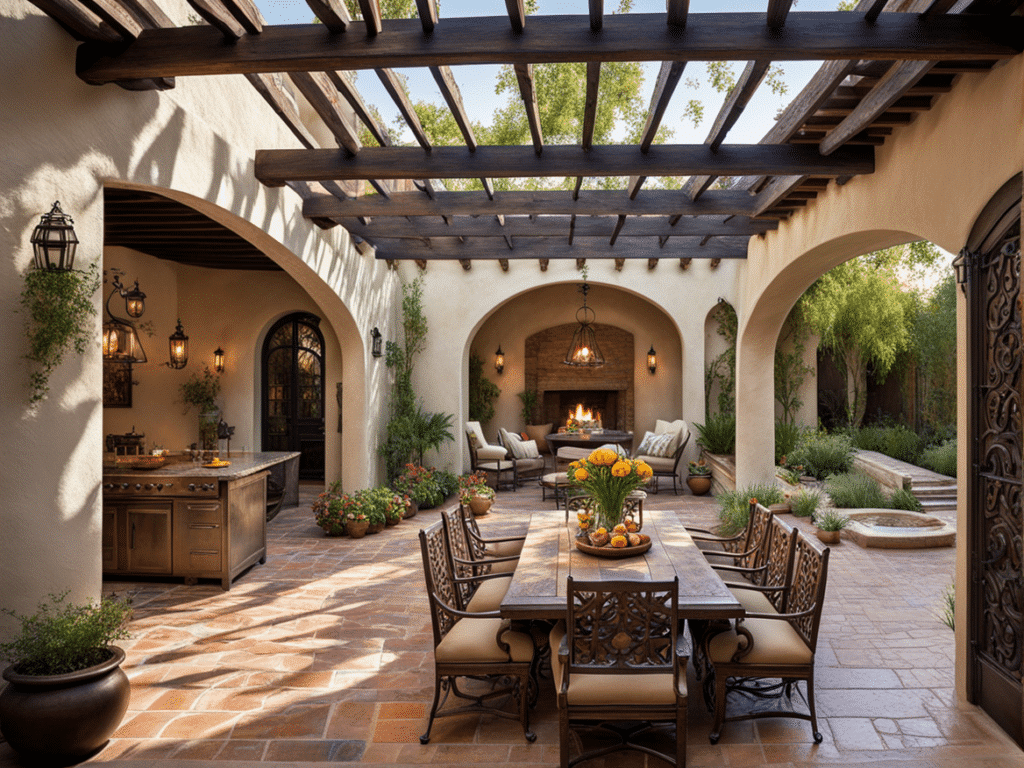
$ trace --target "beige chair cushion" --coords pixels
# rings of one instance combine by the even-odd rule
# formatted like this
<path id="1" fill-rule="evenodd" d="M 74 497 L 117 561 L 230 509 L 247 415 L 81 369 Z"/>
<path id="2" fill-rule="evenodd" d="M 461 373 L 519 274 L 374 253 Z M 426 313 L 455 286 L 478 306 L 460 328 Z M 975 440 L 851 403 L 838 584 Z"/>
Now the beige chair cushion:
<path id="1" fill-rule="evenodd" d="M 742 624 L 754 636 L 754 645 L 752 650 L 740 660 L 740 664 L 777 664 L 810 665 L 814 655 L 788 621 L 767 619 L 747 619 Z M 713 663 L 730 663 L 733 656 L 739 646 L 739 638 L 732 629 L 712 638 L 709 645 L 709 655 Z"/>
<path id="2" fill-rule="evenodd" d="M 517 561 L 513 560 L 509 561 L 492 563 L 491 568 L 491 573 L 512 573 L 516 569 Z"/>
<path id="3" fill-rule="evenodd" d="M 656 472 L 672 472 L 675 465 L 674 458 L 668 457 L 669 458 L 646 455 L 640 455 L 635 458 L 642 460 L 650 466 Z"/>
<path id="4" fill-rule="evenodd" d="M 478 470 L 501 471 L 511 470 L 515 465 L 510 461 L 497 461 L 490 460 L 486 461 L 478 461 L 477 466 Z"/>
<path id="5" fill-rule="evenodd" d="M 545 467 L 545 460 L 540 457 L 535 458 L 517 459 L 518 471 L 521 477 L 524 472 L 525 473 L 541 470 Z"/>
<path id="6" fill-rule="evenodd" d="M 476 421 L 466 421 L 465 430 L 468 434 L 472 435 L 475 440 L 475 444 L 478 449 L 489 445 L 488 441 L 485 439 L 480 422 Z"/>
<path id="7" fill-rule="evenodd" d="M 674 705 L 673 674 L 633 674 L 623 673 L 622 675 L 574 674 L 570 681 L 567 698 L 570 705 L 630 705 L 656 704 Z M 565 621 L 559 621 L 549 634 L 552 670 L 556 691 L 561 687 L 562 665 L 557 652 L 566 634 Z M 685 675 L 680 674 L 680 694 L 686 695 Z M 623 682 L 628 677 L 628 684 Z"/>
<path id="8" fill-rule="evenodd" d="M 560 461 L 573 461 L 586 459 L 592 451 L 592 449 L 568 446 L 559 448 L 556 455 Z"/>
<path id="9" fill-rule="evenodd" d="M 508 557 L 520 555 L 524 544 L 524 540 L 515 540 L 511 541 L 504 541 L 487 544 L 485 550 L 487 555 L 491 557 Z"/>
<path id="10" fill-rule="evenodd" d="M 436 663 L 480 663 L 508 661 L 510 655 L 511 661 L 528 663 L 533 659 L 534 649 L 532 638 L 524 633 L 507 630 L 502 635 L 502 640 L 510 645 L 510 651 L 508 655 L 497 645 L 496 636 L 503 621 L 498 618 L 463 618 L 458 620 L 434 651 Z"/>
<path id="11" fill-rule="evenodd" d="M 550 448 L 546 440 L 546 436 L 552 433 L 553 423 L 539 425 L 526 425 L 525 430 L 528 438 L 536 442 L 538 448 L 542 454 L 550 451 Z"/>
<path id="12" fill-rule="evenodd" d="M 480 613 L 494 611 L 498 611 L 502 600 L 507 592 L 511 578 L 491 578 L 481 582 L 466 608 L 467 612 Z"/>
<path id="13" fill-rule="evenodd" d="M 476 454 L 478 462 L 483 461 L 504 460 L 507 456 L 507 451 L 504 447 L 487 445 L 476 449 Z"/>
<path id="14" fill-rule="evenodd" d="M 758 613 L 775 614 L 778 612 L 766 594 L 755 590 L 743 589 L 738 588 L 734 590 L 730 588 L 730 592 L 734 595 L 744 608 L 747 613 Z"/>

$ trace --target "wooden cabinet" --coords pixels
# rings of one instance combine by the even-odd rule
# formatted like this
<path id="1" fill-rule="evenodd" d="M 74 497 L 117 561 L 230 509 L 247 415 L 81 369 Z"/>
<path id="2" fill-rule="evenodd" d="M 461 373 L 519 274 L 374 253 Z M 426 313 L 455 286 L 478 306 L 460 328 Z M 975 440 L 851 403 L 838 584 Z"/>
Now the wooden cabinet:
<path id="1" fill-rule="evenodd" d="M 140 574 L 171 574 L 173 567 L 172 546 L 172 524 L 173 504 L 169 501 L 126 501 L 105 504 L 103 515 L 103 567 L 105 572 Z"/>

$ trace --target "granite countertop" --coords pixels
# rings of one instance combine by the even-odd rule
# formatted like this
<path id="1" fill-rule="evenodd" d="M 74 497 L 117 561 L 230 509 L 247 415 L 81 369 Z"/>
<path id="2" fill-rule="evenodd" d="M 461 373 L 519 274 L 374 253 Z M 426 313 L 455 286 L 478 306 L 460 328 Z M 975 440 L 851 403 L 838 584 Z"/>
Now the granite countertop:
<path id="1" fill-rule="evenodd" d="M 166 465 L 154 470 L 143 470 L 112 466 L 104 466 L 104 475 L 133 476 L 142 478 L 207 477 L 222 480 L 230 480 L 244 477 L 269 468 L 274 465 L 300 456 L 300 452 L 232 452 L 231 456 L 226 458 L 231 465 L 207 469 L 200 464 L 194 464 L 187 455 L 172 455 Z"/>

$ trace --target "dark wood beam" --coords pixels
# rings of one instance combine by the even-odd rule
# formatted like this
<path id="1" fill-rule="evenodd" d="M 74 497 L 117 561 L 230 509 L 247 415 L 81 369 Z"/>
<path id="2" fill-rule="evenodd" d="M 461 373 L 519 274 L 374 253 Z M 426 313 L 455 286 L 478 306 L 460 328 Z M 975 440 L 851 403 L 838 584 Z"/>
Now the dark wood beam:
<path id="1" fill-rule="evenodd" d="M 767 26 L 771 29 L 776 30 L 784 26 L 794 0 L 769 0 L 768 4 L 767 19 Z"/>
<path id="2" fill-rule="evenodd" d="M 601 30 L 603 25 L 603 17 L 604 13 L 603 0 L 589 0 L 589 8 L 590 26 L 591 30 L 596 32 Z"/>
<path id="3" fill-rule="evenodd" d="M 514 69 L 528 121 L 535 153 L 540 156 L 544 147 L 540 123 L 539 108 L 534 82 L 532 64 L 515 64 Z"/>
<path id="4" fill-rule="evenodd" d="M 663 62 L 653 91 L 640 143 L 641 152 L 646 154 L 653 143 L 668 105 L 685 67 L 685 62 Z M 634 176 L 629 179 L 627 187 L 627 193 L 631 199 L 636 196 L 646 179 L 644 176 Z"/>
<path id="5" fill-rule="evenodd" d="M 219 31 L 223 37 L 233 41 L 239 39 L 247 32 L 243 26 L 224 6 L 219 0 L 188 0 L 189 5 L 211 26 Z"/>
<path id="6" fill-rule="evenodd" d="M 775 207 L 807 178 L 803 176 L 781 176 L 773 178 L 755 198 L 755 213 L 759 215 Z"/>
<path id="7" fill-rule="evenodd" d="M 199 26 L 147 30 L 126 47 L 88 43 L 78 48 L 77 72 L 84 81 L 95 84 L 143 78 L 258 72 L 347 70 L 469 64 L 518 64 L 577 61 L 717 60 L 721 59 L 820 60 L 878 59 L 911 60 L 999 59 L 1017 56 L 1024 47 L 1024 18 L 945 14 L 923 17 L 913 14 L 886 14 L 885 22 L 867 26 L 859 15 L 846 12 L 790 13 L 784 34 L 773 33 L 763 25 L 764 15 L 744 13 L 690 14 L 685 30 L 659 24 L 657 14 L 617 14 L 608 17 L 599 36 L 590 31 L 588 16 L 538 16 L 529 35 L 510 34 L 495 18 L 477 17 L 450 19 L 426 37 L 417 19 L 386 20 L 383 34 L 339 40 L 320 24 L 266 26 L 261 35 L 248 35 L 233 46 L 224 46 L 217 31 Z"/>
<path id="8" fill-rule="evenodd" d="M 470 150 L 475 151 L 477 143 L 470 120 L 466 112 L 459 87 L 450 68 L 446 66 L 430 68 L 431 73 L 457 124 Z"/>
<path id="9" fill-rule="evenodd" d="M 112 25 L 119 35 L 127 39 L 136 38 L 141 34 L 145 26 L 123 6 L 114 0 L 82 0 L 82 3 Z"/>
<path id="10" fill-rule="evenodd" d="M 641 215 L 666 215 L 691 216 L 722 215 L 750 216 L 754 211 L 754 198 L 745 191 L 711 190 L 693 203 L 674 190 L 642 190 L 635 200 L 630 200 L 618 190 L 586 191 L 575 201 L 571 191 L 553 191 L 495 192 L 493 202 L 476 192 L 441 192 L 432 200 L 417 192 L 394 192 L 389 201 L 371 195 L 342 201 L 323 194 L 304 203 L 303 214 L 311 218 L 339 218 L 369 216 L 505 215 Z"/>
<path id="11" fill-rule="evenodd" d="M 532 148 L 520 146 L 480 146 L 474 153 L 463 147 L 435 147 L 428 155 L 410 147 L 372 147 L 351 155 L 328 149 L 298 150 L 256 150 L 255 175 L 264 184 L 278 186 L 289 180 L 405 179 L 490 178 L 583 176 L 681 176 L 705 173 L 711 168 L 721 175 L 808 175 L 831 176 L 873 173 L 874 159 L 871 147 L 844 147 L 824 158 L 814 147 L 783 145 L 727 145 L 714 154 L 704 145 L 656 145 L 645 155 L 634 146 L 618 145 L 595 146 L 589 152 L 573 146 L 548 146 L 541 157 Z"/>
<path id="12" fill-rule="evenodd" d="M 424 150 L 431 150 L 431 144 L 421 125 L 412 102 L 406 91 L 402 80 L 393 70 L 386 68 L 380 68 L 375 70 L 380 80 L 396 105 L 417 141 Z"/>
<path id="13" fill-rule="evenodd" d="M 450 225 L 423 217 L 383 216 L 375 217 L 371 223 L 364 225 L 353 217 L 341 218 L 337 221 L 352 233 L 365 239 L 386 238 L 404 238 L 417 239 L 450 236 L 456 232 L 462 236 L 483 237 L 524 237 L 557 236 L 572 232 L 583 237 L 610 237 L 617 226 L 618 218 L 611 216 L 542 216 L 534 219 L 524 216 L 507 216 L 503 226 L 494 218 L 459 216 L 452 217 Z M 734 218 L 724 223 L 722 217 L 708 216 L 685 218 L 672 227 L 664 217 L 642 217 L 632 216 L 625 222 L 624 233 L 630 236 L 750 236 L 776 229 L 779 223 L 769 220 L 753 220 L 743 217 Z"/>
<path id="14" fill-rule="evenodd" d="M 615 246 L 610 245 L 606 238 L 576 238 L 571 246 L 564 238 L 534 238 L 516 239 L 514 250 L 509 250 L 501 241 L 468 239 L 461 243 L 458 238 L 434 239 L 429 247 L 418 241 L 400 240 L 377 240 L 376 258 L 400 260 L 459 260 L 464 259 L 483 260 L 562 259 L 637 259 L 662 258 L 746 259 L 747 239 L 737 242 L 718 240 L 703 247 L 675 239 L 663 248 L 658 245 L 657 238 L 620 238 Z"/>
<path id="15" fill-rule="evenodd" d="M 820 145 L 820 150 L 823 155 L 827 155 L 835 151 L 867 127 L 897 101 L 932 68 L 934 62 L 897 62 L 838 126 L 828 133 Z"/>
<path id="16" fill-rule="evenodd" d="M 666 0 L 667 16 L 667 26 L 680 28 L 685 27 L 687 23 L 689 0 Z"/>
<path id="17" fill-rule="evenodd" d="M 371 38 L 381 33 L 383 29 L 383 23 L 379 0 L 358 0 L 359 7 L 365 23 L 367 32 L 367 37 Z M 333 67 L 330 69 L 346 69 L 346 67 Z"/>
<path id="18" fill-rule="evenodd" d="M 585 151 L 592 147 L 596 121 L 596 115 L 599 93 L 600 72 L 601 62 L 590 62 L 587 66 L 586 96 L 581 145 Z"/>
<path id="19" fill-rule="evenodd" d="M 524 0 L 505 0 L 508 17 L 514 33 L 521 34 L 525 28 L 525 11 Z"/>
<path id="20" fill-rule="evenodd" d="M 386 128 L 381 124 L 373 113 L 368 109 L 359 92 L 344 73 L 331 71 L 327 73 L 332 83 L 342 96 L 346 100 L 377 142 L 382 146 L 391 146 L 392 142 Z"/>
<path id="21" fill-rule="evenodd" d="M 352 23 L 351 17 L 343 0 L 306 0 L 307 4 L 316 16 L 334 34 L 345 32 Z"/>
<path id="22" fill-rule="evenodd" d="M 422 27 L 425 32 L 432 32 L 438 21 L 438 17 L 436 0 L 416 0 L 416 4 Z"/>
<path id="23" fill-rule="evenodd" d="M 248 34 L 260 34 L 265 26 L 265 20 L 255 4 L 250 0 L 220 0 L 227 9 L 245 29 Z"/>
<path id="24" fill-rule="evenodd" d="M 608 244 L 614 246 L 626 222 L 626 215 L 620 215 L 617 219 Z"/>
<path id="25" fill-rule="evenodd" d="M 874 24 L 885 7 L 889 0 L 873 0 L 873 1 L 865 12 L 865 19 L 869 24 Z"/>
<path id="26" fill-rule="evenodd" d="M 108 43 L 123 44 L 124 38 L 109 22 L 90 9 L 72 0 L 30 0 L 33 4 L 53 19 L 76 39 L 82 41 L 89 41 L 101 44 Z"/>
<path id="27" fill-rule="evenodd" d="M 338 91 L 326 73 L 321 72 L 301 73 L 295 72 L 290 75 L 292 81 L 317 113 L 342 147 L 349 152 L 355 154 L 362 148 L 358 135 L 342 111 Z M 308 149 L 304 151 L 318 151 Z"/>

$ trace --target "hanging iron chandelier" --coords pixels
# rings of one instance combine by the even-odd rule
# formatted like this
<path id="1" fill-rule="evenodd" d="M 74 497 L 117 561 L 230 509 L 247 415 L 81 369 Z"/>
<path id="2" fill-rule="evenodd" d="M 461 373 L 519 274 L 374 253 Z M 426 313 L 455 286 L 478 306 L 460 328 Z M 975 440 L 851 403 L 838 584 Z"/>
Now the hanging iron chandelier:
<path id="1" fill-rule="evenodd" d="M 596 314 L 587 304 L 587 295 L 591 287 L 585 281 L 579 289 L 583 296 L 583 303 L 576 313 L 576 318 L 580 325 L 575 331 L 571 343 L 564 360 L 564 364 L 579 367 L 597 367 L 605 364 L 605 359 L 600 350 L 592 324 L 596 318 Z"/>
<path id="2" fill-rule="evenodd" d="M 111 300 L 116 294 L 125 299 L 128 313 L 137 318 L 142 312 L 137 315 L 133 314 L 132 299 L 138 300 L 135 294 L 138 288 L 137 281 L 135 291 L 128 292 L 119 280 L 119 275 L 115 274 L 112 283 L 112 289 L 105 306 L 108 319 L 102 326 L 102 350 L 103 358 L 112 362 L 131 364 L 147 363 L 147 358 L 135 327 L 131 322 L 113 314 L 110 305 Z M 144 301 L 145 295 L 138 292 Z"/>

